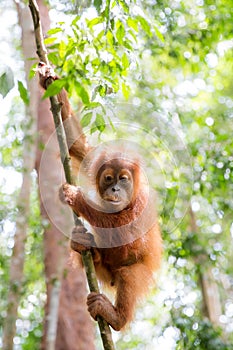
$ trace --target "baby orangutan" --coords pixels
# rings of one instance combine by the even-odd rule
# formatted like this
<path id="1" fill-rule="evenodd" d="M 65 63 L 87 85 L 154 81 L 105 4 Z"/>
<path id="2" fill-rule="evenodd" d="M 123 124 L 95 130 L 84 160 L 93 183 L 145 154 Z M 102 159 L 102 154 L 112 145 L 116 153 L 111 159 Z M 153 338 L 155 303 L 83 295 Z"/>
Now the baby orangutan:
<path id="1" fill-rule="evenodd" d="M 161 259 L 162 243 L 155 210 L 155 202 L 150 200 L 150 195 L 146 190 L 141 167 L 138 160 L 126 158 L 125 153 L 102 151 L 100 155 L 91 160 L 87 170 L 89 175 L 94 177 L 97 198 L 93 201 L 80 187 L 64 184 L 61 190 L 61 197 L 73 210 L 78 215 L 82 217 L 92 226 L 93 234 L 82 232 L 77 228 L 72 232 L 71 248 L 80 253 L 84 250 L 91 249 L 97 276 L 104 284 L 116 290 L 116 297 L 114 306 L 104 294 L 90 293 L 87 299 L 88 311 L 95 320 L 98 314 L 105 319 L 115 330 L 120 330 L 132 319 L 136 303 L 147 291 L 153 280 L 153 272 L 159 268 Z"/>
<path id="2" fill-rule="evenodd" d="M 92 227 L 93 234 L 88 233 L 78 226 L 73 230 L 71 244 L 71 248 L 79 253 L 90 248 L 92 254 L 97 276 L 107 287 L 113 287 L 117 292 L 114 306 L 104 294 L 90 293 L 87 299 L 88 310 L 95 320 L 98 314 L 105 319 L 115 330 L 120 330 L 132 319 L 136 303 L 148 290 L 149 286 L 153 281 L 153 274 L 160 266 L 162 247 L 160 232 L 156 216 L 155 203 L 145 183 L 145 178 L 139 160 L 134 156 L 137 152 L 126 156 L 125 152 L 108 145 L 108 149 L 99 151 L 97 147 L 97 154 L 93 156 L 78 118 L 75 117 L 70 105 L 66 91 L 62 88 L 57 97 L 61 107 L 61 116 L 63 121 L 73 168 L 76 174 L 79 169 L 80 163 L 91 155 L 86 163 L 85 178 L 92 177 L 92 183 L 95 187 L 95 199 L 88 195 L 84 188 L 64 184 L 60 194 L 62 201 L 68 204 L 78 216 L 83 217 Z M 46 89 L 51 82 L 59 79 L 51 67 L 40 61 L 38 70 L 41 88 Z"/>

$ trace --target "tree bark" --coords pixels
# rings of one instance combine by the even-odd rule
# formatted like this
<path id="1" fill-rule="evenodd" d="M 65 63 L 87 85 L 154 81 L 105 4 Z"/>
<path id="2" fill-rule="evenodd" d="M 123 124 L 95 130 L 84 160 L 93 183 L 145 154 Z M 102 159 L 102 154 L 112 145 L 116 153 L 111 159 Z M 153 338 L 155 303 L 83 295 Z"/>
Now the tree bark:
<path id="1" fill-rule="evenodd" d="M 200 281 L 203 299 L 203 307 L 205 311 L 205 314 L 209 319 L 213 325 L 217 326 L 221 326 L 220 321 L 219 319 L 222 313 L 221 304 L 218 287 L 216 281 L 214 280 L 212 272 L 210 268 L 208 268 L 208 269 L 201 273 L 200 274 Z"/>
<path id="2" fill-rule="evenodd" d="M 34 81 L 27 80 L 28 91 L 30 91 L 30 103 L 25 112 L 25 122 L 27 126 L 25 129 L 27 133 L 26 137 L 24 138 L 23 161 L 23 180 L 21 190 L 18 199 L 18 215 L 16 219 L 16 231 L 14 239 L 14 243 L 13 254 L 11 259 L 9 288 L 7 314 L 4 324 L 3 335 L 3 350 L 9 350 L 13 349 L 13 340 L 16 330 L 16 323 L 18 307 L 20 299 L 23 280 L 23 271 L 25 256 L 25 243 L 27 235 L 28 224 L 28 220 L 30 212 L 31 173 L 35 164 L 36 142 L 36 132 L 37 100 L 37 90 Z M 28 58 L 33 56 L 35 49 L 35 45 L 28 45 L 28 43 L 33 43 L 33 37 L 32 26 L 28 11 L 27 9 L 23 9 L 16 3 L 17 8 L 19 23 L 22 30 L 22 36 L 21 36 L 23 56 Z M 24 58 L 26 77 L 28 77 L 28 75 L 31 63 Z"/>
<path id="3" fill-rule="evenodd" d="M 207 258 L 203 254 L 195 258 L 195 263 L 200 264 L 198 265 L 203 265 L 201 269 L 199 269 L 199 276 L 200 286 L 202 294 L 202 303 L 203 315 L 209 319 L 212 324 L 216 326 L 220 326 L 220 322 L 219 318 L 222 312 L 221 303 L 218 286 L 216 282 L 213 277 L 212 271 L 210 267 L 205 268 L 204 263 Z M 192 232 L 197 233 L 198 229 L 194 212 L 190 207 L 190 225 Z"/>
<path id="4" fill-rule="evenodd" d="M 49 220 L 49 226 L 45 231 L 44 242 L 45 269 L 47 292 L 47 302 L 45 310 L 45 321 L 44 334 L 42 344 L 42 349 L 51 350 L 71 350 L 94 349 L 94 327 L 86 308 L 85 299 L 87 293 L 85 277 L 81 269 L 72 269 L 68 261 L 68 241 L 66 237 L 59 229 L 65 222 L 71 225 L 67 230 L 71 232 L 73 224 L 72 219 L 67 218 L 62 205 L 58 199 L 58 189 L 61 184 L 61 174 L 63 174 L 63 170 L 59 155 L 59 149 L 57 144 L 51 143 L 51 148 L 47 153 L 46 168 L 41 169 L 41 163 L 43 155 L 43 147 L 48 141 L 50 137 L 55 131 L 52 115 L 49 109 L 49 103 L 47 99 L 44 101 L 40 101 L 38 109 L 38 132 L 40 136 L 39 145 L 37 152 L 36 165 L 39 181 L 39 187 L 41 202 L 41 212 L 44 219 Z M 44 4 L 42 0 L 37 1 L 40 10 L 43 32 L 46 33 L 49 28 L 49 20 L 48 9 Z M 39 95 L 42 96 L 42 90 Z"/>

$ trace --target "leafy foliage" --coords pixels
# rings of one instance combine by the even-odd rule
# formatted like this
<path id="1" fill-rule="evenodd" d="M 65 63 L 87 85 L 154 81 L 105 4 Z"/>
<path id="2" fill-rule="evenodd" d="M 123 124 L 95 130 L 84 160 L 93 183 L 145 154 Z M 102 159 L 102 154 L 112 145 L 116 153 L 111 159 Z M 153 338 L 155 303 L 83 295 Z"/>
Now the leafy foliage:
<path id="1" fill-rule="evenodd" d="M 179 340 L 177 341 L 177 345 L 176 349 L 188 349 L 186 350 L 201 349 L 211 350 L 213 349 L 226 350 L 230 349 L 231 344 L 228 344 L 221 339 L 221 329 L 214 329 L 212 324 L 207 321 L 201 321 L 198 323 L 193 322 L 190 318 L 184 317 L 180 317 L 176 319 L 173 319 L 174 325 L 179 331 Z"/>
<path id="2" fill-rule="evenodd" d="M 105 3 L 100 2 L 96 3 L 96 13 L 92 7 L 92 12 L 85 13 L 81 16 L 76 16 L 70 23 L 69 33 L 64 41 L 64 30 L 66 30 L 66 24 L 60 22 L 56 28 L 49 31 L 46 43 L 50 47 L 49 60 L 57 67 L 62 67 L 61 71 L 64 81 L 66 81 L 66 88 L 70 91 L 75 91 L 82 101 L 84 105 L 88 105 L 92 102 L 107 95 L 121 90 L 125 97 L 129 98 L 129 88 L 127 82 L 128 69 L 133 68 L 135 58 L 135 54 L 138 48 L 138 36 L 140 29 L 147 36 L 156 40 L 156 34 L 160 32 L 150 20 L 151 19 L 140 15 L 134 15 L 125 1 L 108 1 Z M 46 92 L 46 96 L 56 92 L 51 90 Z M 94 91 L 91 98 L 89 97 L 91 91 Z M 58 84 L 63 84 L 56 82 L 55 86 L 58 88 Z M 62 38 L 58 35 L 62 33 Z"/>

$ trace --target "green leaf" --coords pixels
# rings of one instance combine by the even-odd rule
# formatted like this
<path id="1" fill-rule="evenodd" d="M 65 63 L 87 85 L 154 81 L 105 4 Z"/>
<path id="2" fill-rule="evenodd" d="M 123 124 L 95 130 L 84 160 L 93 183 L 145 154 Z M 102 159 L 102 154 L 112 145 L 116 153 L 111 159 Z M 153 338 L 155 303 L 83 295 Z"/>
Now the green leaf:
<path id="1" fill-rule="evenodd" d="M 138 26 L 138 20 L 132 18 L 128 18 L 127 21 L 128 26 L 135 30 L 137 33 L 139 29 Z"/>
<path id="2" fill-rule="evenodd" d="M 31 66 L 29 74 L 29 79 L 31 79 L 35 76 L 37 72 L 37 68 L 38 64 L 36 63 L 35 63 Z"/>
<path id="3" fill-rule="evenodd" d="M 104 119 L 102 115 L 97 113 L 95 123 L 96 126 L 99 131 L 102 132 L 105 130 L 106 126 L 105 120 Z"/>
<path id="4" fill-rule="evenodd" d="M 130 93 L 130 89 L 129 85 L 128 85 L 124 82 L 122 82 L 122 92 L 126 100 L 127 98 L 128 100 Z"/>
<path id="5" fill-rule="evenodd" d="M 122 65 L 124 70 L 128 68 L 130 64 L 129 60 L 125 52 L 122 57 Z"/>
<path id="6" fill-rule="evenodd" d="M 57 39 L 56 37 L 49 37 L 44 39 L 44 44 L 46 45 L 50 45 L 54 43 Z"/>
<path id="7" fill-rule="evenodd" d="M 97 17 L 91 20 L 88 20 L 87 18 L 86 22 L 89 28 L 92 29 L 93 27 L 94 26 L 98 24 L 103 22 L 103 19 L 101 17 Z"/>
<path id="8" fill-rule="evenodd" d="M 118 2 L 123 9 L 126 14 L 130 13 L 129 12 L 129 7 L 127 3 L 125 2 L 127 1 L 122 0 L 118 0 Z"/>
<path id="9" fill-rule="evenodd" d="M 86 113 L 82 118 L 80 122 L 81 122 L 82 127 L 85 127 L 89 125 L 91 121 L 92 117 L 92 112 L 88 112 L 90 113 Z"/>
<path id="10" fill-rule="evenodd" d="M 95 122 L 91 125 L 90 134 L 92 134 L 99 129 L 97 127 L 95 124 Z"/>
<path id="11" fill-rule="evenodd" d="M 125 41 L 124 43 L 124 47 L 128 49 L 129 51 L 133 51 L 133 47 L 131 46 L 129 41 Z"/>
<path id="12" fill-rule="evenodd" d="M 79 15 L 75 17 L 71 23 L 71 26 L 74 26 L 78 28 L 79 27 L 77 22 L 80 20 L 81 16 Z"/>
<path id="13" fill-rule="evenodd" d="M 44 95 L 43 94 L 43 99 L 45 99 L 52 96 L 57 95 L 66 84 L 66 81 L 62 79 L 58 79 L 60 80 L 56 80 L 50 85 L 49 85 Z"/>
<path id="14" fill-rule="evenodd" d="M 63 40 L 60 41 L 59 50 L 59 56 L 63 59 L 65 58 L 67 46 Z"/>
<path id="15" fill-rule="evenodd" d="M 154 26 L 155 33 L 159 40 L 160 38 L 161 42 L 164 42 L 164 37 L 162 33 L 158 30 L 157 26 Z"/>
<path id="16" fill-rule="evenodd" d="M 62 29 L 60 28 L 54 28 L 47 31 L 48 36 L 49 35 L 52 35 L 62 31 Z"/>
<path id="17" fill-rule="evenodd" d="M 5 70 L 5 71 L 0 77 L 0 93 L 4 98 L 8 93 L 14 86 L 14 81 L 13 72 L 10 67 L 6 67 Z"/>
<path id="18" fill-rule="evenodd" d="M 89 95 L 86 89 L 77 81 L 76 80 L 75 84 L 74 84 L 77 95 L 82 99 L 82 101 L 85 105 L 89 105 L 90 104 L 90 100 Z"/>
<path id="19" fill-rule="evenodd" d="M 102 4 L 102 0 L 94 0 L 94 5 L 96 9 L 98 12 L 99 14 Z"/>
<path id="20" fill-rule="evenodd" d="M 25 104 L 25 105 L 29 105 L 29 97 L 28 90 L 26 89 L 21 81 L 18 81 L 18 90 L 20 94 L 21 99 L 22 99 Z"/>
<path id="21" fill-rule="evenodd" d="M 130 29 L 128 32 L 132 37 L 137 44 L 138 41 L 137 35 L 134 30 Z"/>
<path id="22" fill-rule="evenodd" d="M 105 30 L 103 30 L 97 35 L 96 39 L 98 40 L 101 40 L 105 34 Z"/>
<path id="23" fill-rule="evenodd" d="M 93 59 L 91 63 L 92 65 L 93 66 L 100 66 L 101 62 L 99 58 L 97 56 L 94 60 Z"/>
<path id="24" fill-rule="evenodd" d="M 106 0 L 106 6 L 104 12 L 104 14 L 106 22 L 106 28 L 109 28 L 110 16 L 110 8 L 111 0 Z"/>
<path id="25" fill-rule="evenodd" d="M 150 24 L 148 22 L 145 18 L 141 16 L 137 16 L 137 18 L 140 23 L 142 28 L 145 32 L 147 34 L 150 36 L 152 35 L 151 30 Z"/>
<path id="26" fill-rule="evenodd" d="M 99 85 L 98 90 L 99 94 L 101 97 L 105 97 L 106 95 L 106 84 L 102 85 Z"/>
<path id="27" fill-rule="evenodd" d="M 116 0 L 113 0 L 111 3 L 111 9 L 112 9 L 117 5 Z"/>
<path id="28" fill-rule="evenodd" d="M 123 43 L 123 40 L 125 36 L 125 29 L 121 22 L 119 20 L 118 22 L 118 27 L 116 33 L 116 37 L 120 45 L 124 44 Z"/>
<path id="29" fill-rule="evenodd" d="M 48 58 L 50 62 L 56 66 L 60 65 L 59 64 L 59 58 L 57 53 L 55 52 L 51 52 L 48 54 Z"/>
<path id="30" fill-rule="evenodd" d="M 107 42 L 108 40 L 109 45 L 114 46 L 114 38 L 112 33 L 109 29 L 106 34 Z"/>
<path id="31" fill-rule="evenodd" d="M 104 106 L 99 102 L 90 102 L 90 104 L 88 106 L 84 107 L 84 110 L 88 110 L 93 109 L 99 107 L 103 110 L 103 114 L 104 113 L 106 112 Z"/>

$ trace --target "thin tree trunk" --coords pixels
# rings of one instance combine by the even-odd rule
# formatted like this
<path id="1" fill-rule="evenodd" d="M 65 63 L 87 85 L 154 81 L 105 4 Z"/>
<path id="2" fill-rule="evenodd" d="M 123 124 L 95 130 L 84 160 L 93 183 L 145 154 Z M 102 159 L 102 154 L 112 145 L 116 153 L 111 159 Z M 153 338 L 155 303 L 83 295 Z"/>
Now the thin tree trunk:
<path id="1" fill-rule="evenodd" d="M 202 295 L 203 311 L 203 315 L 207 317 L 214 326 L 220 326 L 219 318 L 222 312 L 221 302 L 220 298 L 219 291 L 217 284 L 213 276 L 211 267 L 206 268 L 203 265 L 203 269 L 199 269 L 199 278 Z M 198 227 L 197 227 L 195 215 L 192 209 L 190 207 L 190 217 L 191 229 L 194 233 L 198 234 Z M 199 264 L 204 264 L 206 257 L 202 255 L 195 258 L 195 262 Z"/>
<path id="2" fill-rule="evenodd" d="M 90 350 L 94 349 L 94 328 L 86 307 L 86 280 L 82 270 L 72 269 L 68 262 L 69 250 L 67 237 L 58 229 L 66 225 L 71 225 L 68 229 L 66 226 L 66 232 L 71 232 L 73 224 L 72 215 L 69 220 L 64 212 L 64 208 L 58 199 L 58 189 L 62 183 L 61 174 L 63 174 L 63 168 L 60 160 L 58 144 L 53 142 L 47 146 L 47 159 L 45 163 L 46 167 L 41 166 L 43 159 L 43 145 L 46 145 L 50 137 L 54 131 L 54 123 L 49 105 L 48 100 L 40 101 L 38 109 L 38 132 L 40 136 L 40 141 L 37 153 L 36 165 L 39 181 L 39 187 L 41 202 L 41 211 L 43 218 L 50 221 L 49 227 L 45 231 L 44 242 L 45 269 L 47 292 L 47 301 L 45 311 L 45 319 L 44 334 L 42 344 L 42 349 L 47 350 Z M 37 1 L 40 10 L 43 32 L 46 33 L 49 28 L 49 20 L 48 9 L 45 5 L 42 0 Z"/>
<path id="3" fill-rule="evenodd" d="M 26 108 L 25 123 L 27 124 L 26 131 L 26 136 L 24 140 L 23 161 L 23 181 L 21 190 L 18 199 L 18 215 L 16 219 L 16 231 L 14 239 L 14 243 L 13 254 L 11 260 L 7 314 L 5 321 L 3 332 L 3 350 L 9 350 L 13 349 L 13 339 L 15 335 L 17 314 L 21 293 L 23 278 L 23 271 L 25 255 L 25 243 L 27 235 L 28 221 L 30 210 L 31 173 L 35 164 L 36 142 L 36 126 L 37 104 L 37 92 L 35 86 L 35 82 L 27 80 L 27 85 L 30 92 L 30 104 L 28 108 Z M 33 37 L 32 26 L 29 15 L 29 11 L 26 9 L 22 9 L 18 3 L 17 8 L 19 21 L 22 31 L 22 48 L 24 57 L 32 57 L 35 49 L 34 45 L 28 45 L 28 43 L 33 43 Z M 25 61 L 25 68 L 26 76 L 28 76 L 30 64 L 26 59 Z"/>
<path id="4" fill-rule="evenodd" d="M 204 305 L 205 305 L 206 315 L 212 323 L 212 324 L 216 326 L 220 326 L 220 322 L 219 319 L 222 313 L 220 297 L 218 287 L 216 281 L 214 280 L 212 272 L 210 268 L 201 273 L 200 274 L 200 278 L 202 293 Z"/>

